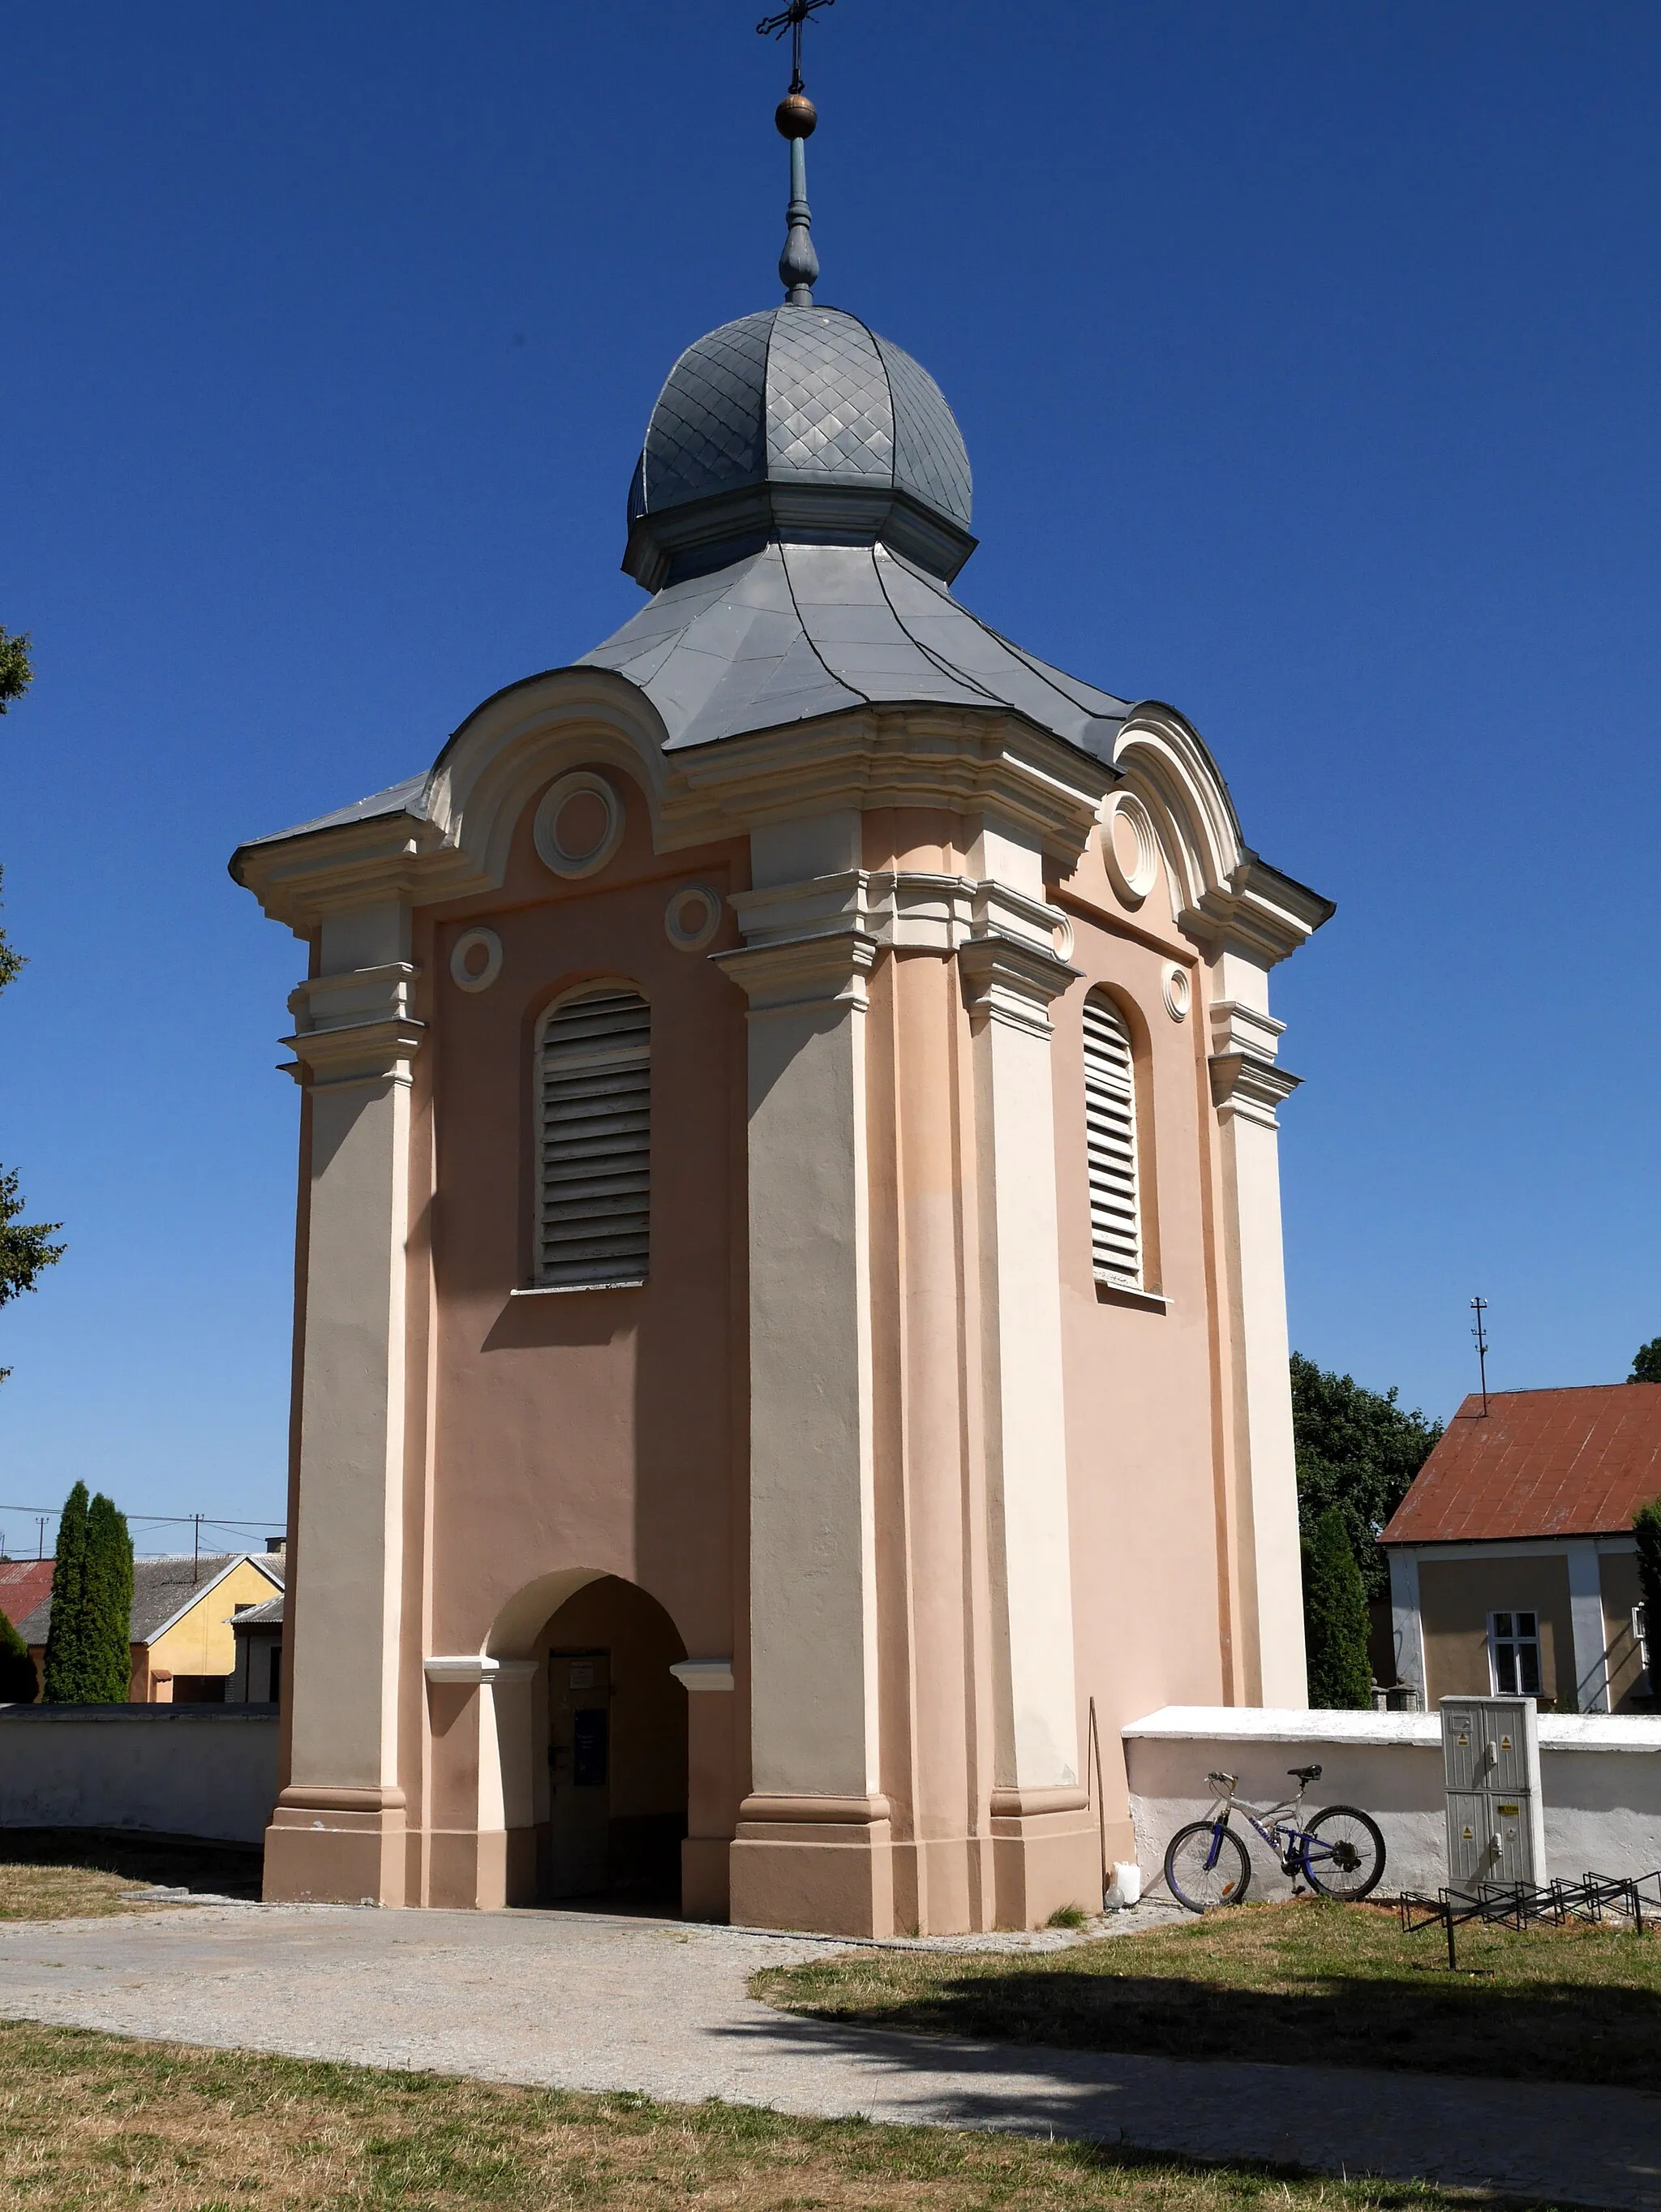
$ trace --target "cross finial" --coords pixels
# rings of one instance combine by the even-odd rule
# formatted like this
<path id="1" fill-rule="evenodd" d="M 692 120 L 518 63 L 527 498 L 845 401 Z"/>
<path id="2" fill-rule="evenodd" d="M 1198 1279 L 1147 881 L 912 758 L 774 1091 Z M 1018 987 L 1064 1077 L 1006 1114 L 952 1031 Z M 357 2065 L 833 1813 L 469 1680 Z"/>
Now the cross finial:
<path id="1" fill-rule="evenodd" d="M 811 216 L 807 197 L 805 142 L 816 127 L 816 110 L 806 94 L 802 72 L 802 36 L 805 23 L 821 9 L 834 4 L 834 0 L 790 0 L 790 5 L 757 24 L 757 34 L 781 39 L 789 32 L 792 40 L 792 75 L 790 88 L 776 112 L 776 125 L 791 146 L 791 189 L 787 214 L 787 238 L 779 266 L 790 305 L 810 305 L 821 267 L 810 238 Z"/>
<path id="2" fill-rule="evenodd" d="M 834 4 L 834 0 L 790 0 L 790 4 L 777 14 L 764 19 L 757 27 L 758 34 L 782 39 L 788 31 L 792 40 L 792 66 L 791 94 L 800 94 L 804 88 L 802 75 L 802 40 L 803 27 L 809 18 L 821 9 Z"/>

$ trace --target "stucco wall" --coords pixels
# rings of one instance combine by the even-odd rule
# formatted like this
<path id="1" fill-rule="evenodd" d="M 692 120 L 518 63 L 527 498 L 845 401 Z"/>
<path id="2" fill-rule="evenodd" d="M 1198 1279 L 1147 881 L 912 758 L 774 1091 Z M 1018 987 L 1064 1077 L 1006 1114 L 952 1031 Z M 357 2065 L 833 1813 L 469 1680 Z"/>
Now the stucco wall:
<path id="1" fill-rule="evenodd" d="M 1072 963 L 1082 977 L 1052 1009 L 1075 1616 L 1080 1717 L 1095 1698 L 1109 1785 L 1108 1820 L 1127 1816 L 1115 1754 L 1120 1727 L 1156 1702 L 1218 1700 L 1226 1692 L 1218 1614 L 1224 1582 L 1218 1551 L 1217 1434 L 1218 1384 L 1213 1351 L 1213 1297 L 1208 1277 L 1208 1137 L 1200 1122 L 1204 1043 L 1198 980 L 1186 1020 L 1173 1021 L 1164 1003 L 1163 975 L 1182 940 L 1157 948 L 1093 921 L 1075 907 Z M 1082 1008 L 1088 990 L 1106 988 L 1131 1025 L 1135 1058 L 1145 1280 L 1168 1301 L 1162 1310 L 1098 1288 L 1093 1271 L 1085 1124 Z M 1089 859 L 1073 883 L 1105 908 L 1112 898 L 1099 860 Z"/>
<path id="2" fill-rule="evenodd" d="M 1292 1794 L 1288 1767 L 1319 1763 L 1324 1773 L 1305 1800 L 1308 1812 L 1333 1802 L 1352 1803 L 1373 1814 L 1385 1837 L 1388 1861 L 1380 1894 L 1391 1897 L 1405 1888 L 1433 1893 L 1447 1882 L 1440 1730 L 1439 1716 L 1167 1707 L 1131 1724 L 1124 1732 L 1138 1861 L 1147 1883 L 1157 1875 L 1171 1834 L 1209 1810 L 1208 1769 L 1236 1773 L 1241 1794 L 1261 1804 Z M 1543 1716 L 1539 1723 L 1548 1877 L 1576 1878 L 1589 1871 L 1621 1876 L 1661 1869 L 1661 1719 L 1593 1716 Z M 1239 1824 L 1252 1851 L 1254 1894 L 1286 1895 L 1291 1887 L 1253 1834 Z"/>
<path id="3" fill-rule="evenodd" d="M 539 793 L 523 807 L 500 899 L 444 910 L 423 959 L 434 980 L 433 1118 L 438 1136 L 433 1248 L 438 1298 L 431 1649 L 482 1650 L 502 1606 L 539 1575 L 579 1567 L 637 1581 L 670 1609 L 689 1650 L 725 1656 L 735 1650 L 732 1543 L 734 1307 L 742 1285 L 745 1036 L 743 998 L 706 957 L 737 938 L 729 915 L 712 947 L 690 955 L 670 943 L 664 917 L 671 892 L 702 882 L 724 895 L 745 882 L 739 849 L 655 856 L 642 794 L 615 775 L 628 823 L 617 857 L 594 879 L 561 884 L 536 860 L 530 836 Z M 533 1215 L 532 1063 L 536 1019 L 557 997 L 604 979 L 626 979 L 651 1003 L 652 1135 L 650 1276 L 644 1287 L 516 1296 L 530 1285 Z M 449 952 L 459 932 L 483 922 L 501 938 L 502 972 L 489 990 L 470 996 L 450 981 Z"/>
<path id="4" fill-rule="evenodd" d="M 271 1814 L 277 1793 L 278 1723 L 275 1712 L 214 1707 L 48 1707 L 0 1706 L 0 1827 L 79 1827 L 130 1829 L 258 1844 Z"/>
<path id="5" fill-rule="evenodd" d="M 1577 1708 L 1567 1568 L 1562 1558 L 1525 1556 L 1502 1560 L 1439 1561 L 1420 1556 L 1419 1577 L 1429 1703 L 1448 1695 L 1488 1695 L 1491 1690 L 1488 1642 L 1488 1613 L 1495 1608 L 1531 1609 L 1539 1616 L 1543 1692 L 1571 1713 Z"/>

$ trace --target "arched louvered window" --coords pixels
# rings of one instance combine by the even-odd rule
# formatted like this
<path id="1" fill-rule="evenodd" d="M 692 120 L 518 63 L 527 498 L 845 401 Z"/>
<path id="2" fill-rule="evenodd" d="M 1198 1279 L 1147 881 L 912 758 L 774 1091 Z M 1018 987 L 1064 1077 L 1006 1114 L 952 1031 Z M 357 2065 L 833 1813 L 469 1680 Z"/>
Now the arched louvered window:
<path id="1" fill-rule="evenodd" d="M 1084 1001 L 1083 1031 L 1088 1176 L 1094 1270 L 1097 1279 L 1121 1288 L 1143 1289 L 1143 1242 L 1140 1216 L 1134 1062 L 1130 1030 L 1120 1011 L 1105 993 L 1094 990 Z"/>
<path id="2" fill-rule="evenodd" d="M 600 1286 L 645 1279 L 649 1255 L 651 1069 L 649 1006 L 637 993 L 611 986 L 566 1000 L 551 1010 L 541 1025 L 536 1058 L 537 1176 L 536 1280 L 549 1287 Z"/>

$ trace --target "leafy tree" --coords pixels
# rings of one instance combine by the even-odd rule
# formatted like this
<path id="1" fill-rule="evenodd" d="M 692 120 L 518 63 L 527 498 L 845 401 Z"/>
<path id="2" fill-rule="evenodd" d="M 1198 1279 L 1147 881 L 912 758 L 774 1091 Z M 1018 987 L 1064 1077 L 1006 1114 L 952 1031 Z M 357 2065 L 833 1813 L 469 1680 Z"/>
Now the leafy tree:
<path id="1" fill-rule="evenodd" d="M 1382 1393 L 1366 1389 L 1347 1376 L 1325 1371 L 1300 1354 L 1292 1354 L 1291 1376 L 1300 1531 L 1305 1541 L 1312 1540 L 1325 1513 L 1335 1509 L 1342 1515 L 1365 1595 L 1369 1601 L 1388 1595 L 1390 1571 L 1377 1539 L 1442 1432 L 1442 1424 L 1398 1407 L 1396 1387 Z"/>
<path id="2" fill-rule="evenodd" d="M 1650 1688 L 1652 1696 L 1661 1696 L 1661 1498 L 1641 1506 L 1634 1516 L 1633 1526 L 1637 1545 L 1637 1561 L 1641 1598 L 1646 1612 L 1646 1640 L 1650 1655 Z"/>
<path id="3" fill-rule="evenodd" d="M 52 1591 L 52 1613 L 45 1656 L 45 1701 L 74 1704 L 91 1702 L 88 1693 L 87 1592 L 88 1496 L 84 1483 L 78 1481 L 72 1487 L 60 1516 Z"/>
<path id="4" fill-rule="evenodd" d="M 1365 1710 L 1372 1705 L 1372 1671 L 1368 1654 L 1368 1613 L 1361 1577 L 1354 1555 L 1345 1514 L 1334 1505 L 1323 1513 L 1312 1536 L 1303 1544 L 1303 1573 L 1308 1690 L 1311 1705 L 1319 1709 Z"/>
<path id="5" fill-rule="evenodd" d="M 125 1519 L 106 1496 L 94 1494 L 88 1510 L 86 1578 L 88 1702 L 126 1703 L 130 1687 L 130 1631 L 133 1590 L 133 1549 Z"/>
<path id="6" fill-rule="evenodd" d="M 35 1664 L 21 1635 L 4 1612 L 0 1610 L 0 1703 L 34 1703 L 39 1692 L 39 1680 Z"/>
<path id="7" fill-rule="evenodd" d="M 29 636 L 26 634 L 12 636 L 0 626 L 0 714 L 3 714 L 10 704 L 27 691 L 33 678 Z"/>
<path id="8" fill-rule="evenodd" d="M 0 1170 L 0 1306 L 35 1286 L 40 1274 L 62 1256 L 64 1247 L 50 1241 L 61 1224 L 22 1224 L 19 1218 L 24 1210 L 16 1173 Z M 27 635 L 11 636 L 0 626 L 0 715 L 28 690 L 33 674 Z M 24 963 L 0 928 L 0 991 L 15 978 Z M 11 1371 L 0 1367 L 0 1382 Z"/>
<path id="9" fill-rule="evenodd" d="M 1640 1346 L 1634 1357 L 1631 1371 L 1627 1379 L 1628 1382 L 1661 1383 L 1661 1337 L 1657 1337 Z"/>

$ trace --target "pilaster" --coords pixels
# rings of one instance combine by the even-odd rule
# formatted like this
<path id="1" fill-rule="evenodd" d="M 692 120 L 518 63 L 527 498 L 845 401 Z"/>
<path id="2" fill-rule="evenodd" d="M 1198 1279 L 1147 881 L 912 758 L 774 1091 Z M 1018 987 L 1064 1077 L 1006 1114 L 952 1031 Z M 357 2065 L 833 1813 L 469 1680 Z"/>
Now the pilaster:
<path id="1" fill-rule="evenodd" d="M 434 1907 L 489 1910 L 534 1901 L 536 1863 L 532 1802 L 531 1686 L 539 1670 L 534 1660 L 500 1660 L 477 1654 L 429 1657 L 424 1663 L 433 1746 L 433 1825 L 427 1838 L 427 1886 L 423 1902 Z"/>
<path id="2" fill-rule="evenodd" d="M 1606 1713 L 1609 1711 L 1608 1640 L 1603 1614 L 1601 1567 L 1595 1539 L 1570 1542 L 1566 1548 L 1570 1601 L 1570 1619 L 1575 1681 L 1575 1706 L 1578 1712 Z"/>
<path id="3" fill-rule="evenodd" d="M 985 821 L 976 845 L 972 933 L 956 959 L 970 1029 L 973 1085 L 981 1424 L 986 1491 L 994 1767 L 990 1808 L 997 1923 L 1031 1926 L 1059 1904 L 1090 1901 L 1095 1879 L 1085 1790 L 1080 1784 L 1063 1370 L 1051 1005 L 1077 977 L 1056 951 L 1057 913 L 1044 902 L 1039 848 L 1017 831 Z"/>
<path id="4" fill-rule="evenodd" d="M 397 1703 L 402 1603 L 407 1340 L 406 1257 L 410 1188 L 411 1064 L 421 1044 L 406 908 L 391 901 L 324 921 L 318 974 L 293 994 L 294 1067 L 310 1121 L 306 1285 L 300 1364 L 298 1517 L 293 1590 L 291 1769 L 267 1836 L 265 1893 L 270 1897 L 400 1905 L 405 1900 L 404 1796 L 399 1782 Z"/>
<path id="5" fill-rule="evenodd" d="M 1222 1261 L 1233 1349 L 1232 1445 L 1236 1483 L 1246 1696 L 1252 1704 L 1301 1709 L 1308 1698 L 1286 1307 L 1276 1109 L 1300 1082 L 1275 1062 L 1282 1025 L 1268 1012 L 1266 969 L 1233 948 L 1222 951 L 1214 968 L 1209 1066 L 1219 1133 Z"/>
<path id="6" fill-rule="evenodd" d="M 718 962 L 749 997 L 749 1105 L 752 1795 L 744 1803 L 731 1856 L 731 1915 L 750 1924 L 816 1926 L 850 1935 L 889 1933 L 893 1918 L 888 1808 L 879 1793 L 865 1050 L 866 981 L 878 947 L 866 921 L 864 879 L 857 868 L 772 883 L 765 848 L 757 856 L 758 888 L 733 899 L 746 944 Z M 778 864 L 849 857 L 847 825 L 834 818 L 777 842 Z"/>

